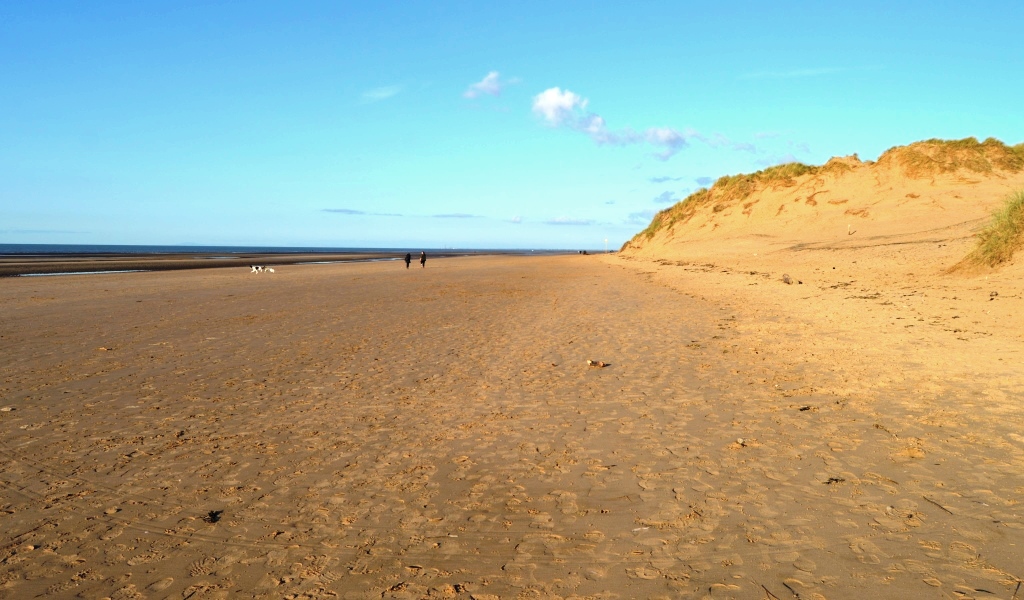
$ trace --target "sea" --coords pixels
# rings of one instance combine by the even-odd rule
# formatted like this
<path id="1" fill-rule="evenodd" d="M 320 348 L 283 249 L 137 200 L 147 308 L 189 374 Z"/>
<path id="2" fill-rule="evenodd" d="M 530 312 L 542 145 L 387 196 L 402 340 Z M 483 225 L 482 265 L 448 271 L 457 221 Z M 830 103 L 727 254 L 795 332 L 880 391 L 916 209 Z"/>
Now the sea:
<path id="1" fill-rule="evenodd" d="M 0 255 L 16 256 L 37 255 L 113 254 L 117 255 L 172 254 L 307 254 L 369 254 L 418 252 L 424 250 L 435 255 L 508 254 L 518 255 L 531 254 L 559 254 L 576 253 L 576 250 L 496 249 L 420 248 L 369 248 L 347 247 L 233 246 L 173 245 L 102 245 L 80 244 L 8 244 L 0 243 Z"/>
<path id="2" fill-rule="evenodd" d="M 28 277 L 66 275 L 89 275 L 226 266 L 233 259 L 245 258 L 252 262 L 280 265 L 327 264 L 343 262 L 397 261 L 408 252 L 418 257 L 421 248 L 292 247 L 274 246 L 124 245 L 66 244 L 0 244 L 0 277 Z M 431 259 L 460 256 L 487 255 L 550 255 L 576 253 L 567 250 L 427 248 L 427 253 Z M 183 266 L 182 259 L 195 259 Z"/>

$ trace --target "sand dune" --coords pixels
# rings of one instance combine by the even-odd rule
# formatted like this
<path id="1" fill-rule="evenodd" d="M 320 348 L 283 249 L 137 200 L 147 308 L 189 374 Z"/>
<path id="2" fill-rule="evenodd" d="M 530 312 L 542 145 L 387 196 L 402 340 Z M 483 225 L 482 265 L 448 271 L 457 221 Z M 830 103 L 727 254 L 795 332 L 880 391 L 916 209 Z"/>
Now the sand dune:
<path id="1" fill-rule="evenodd" d="M 1024 344 L 1024 261 L 1017 260 L 999 267 L 949 271 L 973 250 L 976 233 L 1011 191 L 1024 189 L 1024 146 L 1007 147 L 996 141 L 924 142 L 890 150 L 872 164 L 850 158 L 834 160 L 800 175 L 747 177 L 736 192 L 738 176 L 660 214 L 650 228 L 625 245 L 618 261 L 652 273 L 657 280 L 701 298 L 734 305 L 746 313 L 746 327 L 802 354 L 811 369 L 832 370 L 856 363 L 864 378 L 850 384 L 856 387 L 879 378 L 869 374 L 896 360 L 912 360 L 915 371 L 943 386 L 956 379 L 986 382 L 992 387 L 984 393 L 1008 399 L 1019 390 L 1022 380 L 1017 368 Z"/>
<path id="2" fill-rule="evenodd" d="M 784 165 L 750 175 L 723 177 L 708 190 L 702 190 L 655 216 L 652 224 L 623 247 L 623 254 L 639 257 L 672 258 L 691 256 L 729 256 L 791 248 L 845 248 L 871 245 L 939 241 L 970 236 L 1009 192 L 1024 188 L 1024 144 L 1010 148 L 993 139 L 980 143 L 972 139 L 955 142 L 928 141 L 890 149 L 875 162 L 862 162 L 855 156 L 832 159 L 822 166 Z"/>

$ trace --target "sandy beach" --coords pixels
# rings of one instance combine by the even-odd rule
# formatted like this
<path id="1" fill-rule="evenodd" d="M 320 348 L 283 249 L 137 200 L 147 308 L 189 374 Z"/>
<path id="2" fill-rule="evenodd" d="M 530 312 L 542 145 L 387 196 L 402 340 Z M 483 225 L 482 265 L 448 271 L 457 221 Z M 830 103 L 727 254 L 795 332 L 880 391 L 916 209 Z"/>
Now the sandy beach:
<path id="1" fill-rule="evenodd" d="M 945 368 L 977 348 L 936 328 L 926 352 L 942 355 L 934 364 L 884 346 L 866 355 L 855 327 L 823 332 L 786 301 L 750 303 L 751 285 L 727 287 L 736 275 L 611 256 L 450 258 L 407 270 L 393 262 L 283 267 L 272 277 L 225 269 L 3 280 L 0 407 L 0 597 L 165 598 L 261 597 L 266 598 L 861 598 L 865 597 L 1018 598 L 1024 531 L 1020 380 L 1017 368 L 993 358 L 987 370 Z"/>
<path id="2" fill-rule="evenodd" d="M 0 2 L 0 185 L 0 600 L 1024 600 L 1024 1 L 818 3 L 802 2 L 231 2 Z"/>

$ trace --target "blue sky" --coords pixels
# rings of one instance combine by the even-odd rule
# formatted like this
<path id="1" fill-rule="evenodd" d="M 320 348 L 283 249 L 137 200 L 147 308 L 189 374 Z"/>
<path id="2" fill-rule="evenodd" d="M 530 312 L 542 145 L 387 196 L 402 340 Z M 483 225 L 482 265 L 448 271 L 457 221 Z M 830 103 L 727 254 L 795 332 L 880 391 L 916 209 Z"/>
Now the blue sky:
<path id="1" fill-rule="evenodd" d="M 28 2 L 0 2 L 0 243 L 210 244 L 393 247 L 592 248 L 617 247 L 647 224 L 653 213 L 718 177 L 794 160 L 815 164 L 852 152 L 870 160 L 891 146 L 929 138 L 996 137 L 1010 143 L 1024 142 L 1024 44 L 1020 44 L 1022 2 L 640 2 L 636 3 L 518 2 L 496 7 L 484 2 Z"/>

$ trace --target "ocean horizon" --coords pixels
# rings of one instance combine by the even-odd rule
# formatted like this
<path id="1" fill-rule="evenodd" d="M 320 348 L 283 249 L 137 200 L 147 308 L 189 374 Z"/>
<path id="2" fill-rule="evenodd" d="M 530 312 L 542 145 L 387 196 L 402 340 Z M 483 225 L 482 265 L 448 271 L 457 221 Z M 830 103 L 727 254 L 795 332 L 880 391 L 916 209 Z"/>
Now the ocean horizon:
<path id="1" fill-rule="evenodd" d="M 418 258 L 422 250 L 432 259 L 465 256 L 502 255 L 513 256 L 544 256 L 574 254 L 581 251 L 568 250 L 496 249 L 454 249 L 310 247 L 277 246 L 124 245 L 73 244 L 0 244 L 0 277 L 22 276 L 75 275 L 228 267 L 250 264 L 270 266 L 401 260 L 407 252 Z"/>
<path id="2" fill-rule="evenodd" d="M 133 245 L 111 244 L 14 244 L 0 243 L 0 255 L 16 256 L 33 255 L 149 254 L 207 254 L 212 253 L 235 254 L 366 254 L 420 252 L 451 254 L 551 254 L 574 253 L 578 250 L 562 249 L 491 249 L 469 248 L 376 247 L 278 246 L 176 245 Z M 588 248 L 587 252 L 597 252 Z"/>

